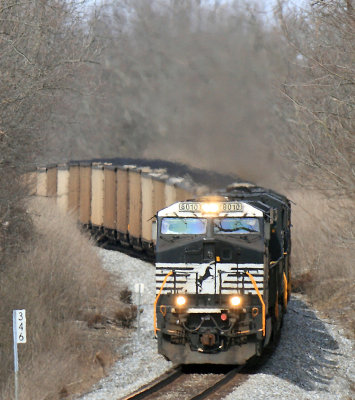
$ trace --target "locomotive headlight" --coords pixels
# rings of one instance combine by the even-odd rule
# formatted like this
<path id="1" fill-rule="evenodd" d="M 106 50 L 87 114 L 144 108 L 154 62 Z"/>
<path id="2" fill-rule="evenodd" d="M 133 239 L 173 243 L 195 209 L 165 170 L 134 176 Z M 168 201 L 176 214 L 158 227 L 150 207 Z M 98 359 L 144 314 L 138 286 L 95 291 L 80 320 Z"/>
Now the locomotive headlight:
<path id="1" fill-rule="evenodd" d="M 208 213 L 217 213 L 219 211 L 219 207 L 218 203 L 203 203 L 201 207 L 203 212 Z"/>
<path id="2" fill-rule="evenodd" d="M 232 306 L 237 306 L 241 304 L 241 298 L 238 296 L 235 296 L 231 297 L 230 301 Z"/>
<path id="3" fill-rule="evenodd" d="M 182 307 L 180 306 L 184 306 L 186 303 L 186 298 L 183 296 L 178 296 L 176 299 L 176 305 Z"/>

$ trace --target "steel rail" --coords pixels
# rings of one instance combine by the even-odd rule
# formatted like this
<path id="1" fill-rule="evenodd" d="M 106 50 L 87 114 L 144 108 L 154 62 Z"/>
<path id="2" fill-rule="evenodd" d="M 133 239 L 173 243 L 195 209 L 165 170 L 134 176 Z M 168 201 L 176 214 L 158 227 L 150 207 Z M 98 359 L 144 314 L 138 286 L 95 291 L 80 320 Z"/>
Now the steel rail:
<path id="1" fill-rule="evenodd" d="M 133 393 L 127 396 L 119 399 L 122 400 L 138 400 L 147 398 L 153 394 L 158 392 L 173 382 L 179 377 L 183 374 L 182 369 L 183 368 L 179 367 L 169 371 L 152 382 L 142 387 Z M 227 373 L 218 381 L 200 393 L 190 398 L 190 400 L 202 400 L 207 398 L 221 388 L 231 381 L 238 373 L 243 367 L 242 366 L 238 366 Z"/>
<path id="2" fill-rule="evenodd" d="M 202 400 L 207 398 L 211 395 L 215 393 L 217 390 L 221 388 L 233 379 L 243 367 L 244 366 L 239 366 L 226 373 L 224 377 L 222 378 L 217 382 L 209 387 L 199 394 L 194 396 L 189 400 Z"/>
<path id="3" fill-rule="evenodd" d="M 174 381 L 182 375 L 182 367 L 177 367 L 170 370 L 152 382 L 142 387 L 133 393 L 127 396 L 120 399 L 121 400 L 136 400 L 143 399 L 160 390 Z"/>

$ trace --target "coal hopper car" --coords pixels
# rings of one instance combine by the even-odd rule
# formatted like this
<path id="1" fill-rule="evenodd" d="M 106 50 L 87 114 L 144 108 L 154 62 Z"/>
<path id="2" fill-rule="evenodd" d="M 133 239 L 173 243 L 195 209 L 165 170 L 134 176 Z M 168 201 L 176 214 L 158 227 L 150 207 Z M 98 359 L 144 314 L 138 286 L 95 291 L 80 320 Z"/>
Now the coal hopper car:
<path id="1" fill-rule="evenodd" d="M 290 219 L 291 212 L 290 203 L 286 197 L 267 189 L 247 184 L 236 184 L 215 195 L 199 197 L 187 201 L 177 202 L 157 212 L 156 231 L 156 297 L 154 305 L 154 329 L 158 342 L 158 352 L 176 364 L 244 364 L 254 356 L 260 356 L 266 346 L 278 336 L 290 293 L 290 254 L 291 250 Z"/>

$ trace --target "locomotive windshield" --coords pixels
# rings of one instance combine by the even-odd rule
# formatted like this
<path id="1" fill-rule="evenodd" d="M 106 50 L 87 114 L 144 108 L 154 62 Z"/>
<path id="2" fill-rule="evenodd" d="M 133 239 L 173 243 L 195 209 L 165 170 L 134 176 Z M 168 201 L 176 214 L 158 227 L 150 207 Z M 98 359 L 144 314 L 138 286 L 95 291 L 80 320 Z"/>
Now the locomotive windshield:
<path id="1" fill-rule="evenodd" d="M 191 234 L 195 235 L 201 234 L 205 234 L 207 229 L 207 219 L 197 218 L 175 218 L 167 217 L 162 219 L 161 228 L 161 233 L 164 234 L 182 235 L 187 234 L 185 235 Z"/>
<path id="2" fill-rule="evenodd" d="M 214 218 L 214 225 L 213 229 L 215 234 L 235 234 L 256 233 L 260 233 L 260 226 L 258 218 Z"/>

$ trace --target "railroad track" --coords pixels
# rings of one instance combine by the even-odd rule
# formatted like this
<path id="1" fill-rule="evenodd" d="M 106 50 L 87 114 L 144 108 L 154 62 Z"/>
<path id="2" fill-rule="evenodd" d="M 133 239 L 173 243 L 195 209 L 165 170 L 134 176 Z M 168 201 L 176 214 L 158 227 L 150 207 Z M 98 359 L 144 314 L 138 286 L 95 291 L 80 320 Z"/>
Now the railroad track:
<path id="1" fill-rule="evenodd" d="M 219 399 L 225 396 L 234 388 L 239 385 L 247 379 L 248 375 L 239 373 L 243 367 L 237 367 L 221 372 L 217 371 L 213 373 L 211 367 L 209 372 L 202 372 L 195 373 L 192 371 L 187 372 L 180 366 L 169 371 L 154 381 L 141 388 L 128 396 L 119 400 L 138 400 L 143 399 L 156 400 L 173 399 L 186 400 Z"/>

